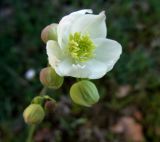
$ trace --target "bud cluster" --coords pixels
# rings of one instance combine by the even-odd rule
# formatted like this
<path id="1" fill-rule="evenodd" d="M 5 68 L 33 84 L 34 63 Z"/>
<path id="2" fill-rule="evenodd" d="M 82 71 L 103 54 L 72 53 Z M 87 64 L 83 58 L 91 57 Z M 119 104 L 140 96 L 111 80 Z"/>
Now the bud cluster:
<path id="1" fill-rule="evenodd" d="M 26 123 L 29 124 L 33 125 L 34 124 L 39 124 L 44 119 L 45 115 L 45 113 L 53 111 L 56 105 L 56 101 L 50 97 L 48 96 L 38 96 L 34 98 L 33 99 L 31 103 L 24 111 L 23 116 Z M 79 105 L 86 106 L 84 107 L 89 107 L 98 102 L 99 98 L 99 94 L 95 84 L 88 80 L 84 79 L 82 80 L 77 82 L 72 85 L 70 89 L 70 96 L 73 102 Z M 50 66 L 43 68 L 40 72 L 40 77 L 39 75 L 40 81 L 45 88 L 54 89 L 58 89 L 62 86 L 64 81 L 64 77 L 58 75 L 54 69 L 51 67 Z M 47 43 L 47 41 L 52 40 L 57 41 L 57 24 L 53 24 L 49 25 L 42 30 L 41 37 L 44 43 Z M 89 44 L 88 43 L 86 47 L 89 51 L 90 49 Z M 80 39 L 83 41 L 87 37 L 81 37 Z M 82 42 L 80 41 L 78 40 L 78 42 Z M 76 38 L 78 36 L 77 34 Z"/>
<path id="2" fill-rule="evenodd" d="M 54 109 L 56 105 L 56 101 L 50 97 L 48 96 L 38 96 L 34 98 L 33 99 L 30 105 L 24 110 L 23 115 L 25 122 L 30 125 L 34 125 L 38 124 L 42 122 L 45 116 L 45 113 L 51 110 L 52 109 Z M 50 103 L 50 106 L 48 106 L 48 103 Z M 47 106 L 49 107 L 46 107 Z"/>

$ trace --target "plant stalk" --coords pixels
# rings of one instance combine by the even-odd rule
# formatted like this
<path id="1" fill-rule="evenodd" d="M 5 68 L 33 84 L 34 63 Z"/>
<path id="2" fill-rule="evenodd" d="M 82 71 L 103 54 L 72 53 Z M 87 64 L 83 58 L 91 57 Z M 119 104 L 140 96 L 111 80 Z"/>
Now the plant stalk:
<path id="1" fill-rule="evenodd" d="M 36 126 L 37 125 L 33 125 L 29 126 L 30 128 L 29 129 L 29 133 L 27 139 L 27 141 L 25 142 L 33 142 L 33 136 Z"/>

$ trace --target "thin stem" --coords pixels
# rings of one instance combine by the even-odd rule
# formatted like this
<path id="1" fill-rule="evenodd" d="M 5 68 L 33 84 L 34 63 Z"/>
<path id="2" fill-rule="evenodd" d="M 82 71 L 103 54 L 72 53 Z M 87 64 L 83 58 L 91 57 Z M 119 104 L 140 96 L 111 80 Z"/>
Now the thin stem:
<path id="1" fill-rule="evenodd" d="M 31 125 L 29 129 L 29 132 L 28 137 L 26 142 L 33 142 L 32 137 L 33 139 L 34 130 L 35 132 L 36 125 Z"/>
<path id="2" fill-rule="evenodd" d="M 77 83 L 78 82 L 84 80 L 90 80 L 87 78 L 76 78 Z"/>
<path id="3" fill-rule="evenodd" d="M 48 88 L 44 87 L 39 94 L 39 95 L 43 95 L 41 96 L 46 95 L 47 89 Z"/>

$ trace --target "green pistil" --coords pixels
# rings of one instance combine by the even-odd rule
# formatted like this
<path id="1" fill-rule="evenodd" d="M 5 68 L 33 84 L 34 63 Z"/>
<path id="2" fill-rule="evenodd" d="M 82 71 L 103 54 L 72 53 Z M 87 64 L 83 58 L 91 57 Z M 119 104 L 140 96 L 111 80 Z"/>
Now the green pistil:
<path id="1" fill-rule="evenodd" d="M 93 42 L 88 34 L 84 35 L 82 35 L 78 32 L 74 33 L 73 35 L 71 34 L 69 38 L 68 49 L 69 49 L 69 53 L 73 59 L 77 62 L 85 62 L 94 57 L 94 54 L 95 46 Z"/>

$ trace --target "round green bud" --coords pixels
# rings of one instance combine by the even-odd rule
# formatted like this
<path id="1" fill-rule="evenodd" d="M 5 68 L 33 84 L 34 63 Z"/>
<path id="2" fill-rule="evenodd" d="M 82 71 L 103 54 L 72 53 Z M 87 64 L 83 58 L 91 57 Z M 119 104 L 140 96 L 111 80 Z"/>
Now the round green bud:
<path id="1" fill-rule="evenodd" d="M 39 105 L 43 104 L 44 100 L 44 97 L 40 96 L 37 96 L 33 98 L 32 103 L 33 104 L 41 104 Z"/>
<path id="2" fill-rule="evenodd" d="M 45 67 L 47 68 L 42 69 L 40 73 L 40 80 L 43 85 L 49 88 L 57 89 L 61 87 L 63 83 L 64 80 L 65 79 L 57 74 L 56 73 L 54 69 L 50 67 Z"/>
<path id="3" fill-rule="evenodd" d="M 24 120 L 26 123 L 31 125 L 38 124 L 44 119 L 45 115 L 45 113 L 41 105 L 36 104 L 32 104 L 30 105 L 24 110 L 23 114 Z"/>
<path id="4" fill-rule="evenodd" d="M 98 103 L 99 98 L 99 94 L 97 89 L 95 85 L 90 81 L 86 80 L 83 80 L 78 82 L 74 84 L 73 84 L 70 90 L 70 94 L 71 98 L 75 103 L 80 105 L 89 107 L 90 106 L 96 103 L 97 101 Z"/>
<path id="5" fill-rule="evenodd" d="M 57 25 L 59 24 L 51 24 L 47 26 L 42 30 L 41 34 L 41 38 L 44 43 L 45 43 L 49 40 L 53 40 L 57 41 Z"/>

